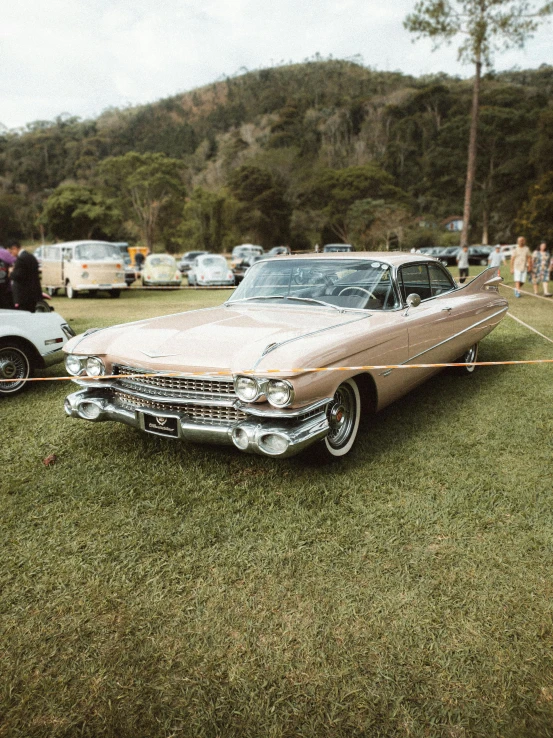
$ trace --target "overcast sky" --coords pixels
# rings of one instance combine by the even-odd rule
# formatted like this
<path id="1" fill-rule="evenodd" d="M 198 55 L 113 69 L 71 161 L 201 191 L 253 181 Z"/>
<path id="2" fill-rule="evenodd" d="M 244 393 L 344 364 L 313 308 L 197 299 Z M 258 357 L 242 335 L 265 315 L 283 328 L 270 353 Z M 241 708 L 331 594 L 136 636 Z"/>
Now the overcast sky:
<path id="1" fill-rule="evenodd" d="M 50 120 L 64 112 L 84 118 L 95 117 L 107 108 L 149 102 L 206 84 L 244 68 L 251 70 L 289 61 L 298 62 L 319 53 L 324 57 L 349 58 L 359 54 L 366 65 L 379 70 L 398 70 L 416 75 L 439 72 L 471 77 L 471 68 L 457 64 L 455 45 L 432 53 L 429 41 L 413 42 L 401 24 L 406 14 L 412 10 L 415 0 L 303 0 L 137 0 L 0 0 L 0 123 L 12 129 L 36 120 Z M 551 26 L 544 26 L 523 50 L 515 50 L 496 57 L 495 69 L 534 68 L 551 61 Z"/>

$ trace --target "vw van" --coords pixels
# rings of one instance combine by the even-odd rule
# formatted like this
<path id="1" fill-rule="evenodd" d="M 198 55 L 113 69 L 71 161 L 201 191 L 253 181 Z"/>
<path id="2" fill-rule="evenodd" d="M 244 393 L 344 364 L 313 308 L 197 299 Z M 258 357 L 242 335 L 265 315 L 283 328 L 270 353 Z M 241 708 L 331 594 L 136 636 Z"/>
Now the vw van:
<path id="1" fill-rule="evenodd" d="M 72 299 L 85 292 L 108 291 L 111 297 L 115 298 L 119 297 L 121 290 L 128 288 L 125 279 L 125 267 L 119 247 L 112 243 L 100 241 L 75 241 L 44 246 L 42 258 L 42 286 L 51 295 L 55 295 L 58 290 L 64 288 L 68 298 Z"/>

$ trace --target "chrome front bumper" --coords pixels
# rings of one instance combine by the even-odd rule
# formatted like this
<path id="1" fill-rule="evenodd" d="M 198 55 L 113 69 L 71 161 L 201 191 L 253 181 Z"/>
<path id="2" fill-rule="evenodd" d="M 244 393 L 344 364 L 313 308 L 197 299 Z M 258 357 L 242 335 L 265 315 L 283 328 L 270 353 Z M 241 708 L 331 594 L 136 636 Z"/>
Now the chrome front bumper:
<path id="1" fill-rule="evenodd" d="M 291 417 L 258 416 L 249 416 L 244 420 L 218 424 L 206 422 L 195 422 L 182 413 L 148 409 L 127 409 L 115 404 L 112 391 L 95 386 L 82 389 L 67 396 L 65 400 L 65 411 L 68 416 L 96 422 L 109 421 L 121 422 L 146 432 L 144 422 L 144 413 L 162 418 L 178 418 L 178 439 L 204 443 L 233 444 L 239 449 L 246 452 L 282 458 L 293 456 L 315 442 L 324 438 L 328 434 L 329 425 L 326 413 L 326 406 L 319 403 L 316 414 L 311 413 L 306 419 Z M 165 437 L 169 437 L 161 432 L 156 434 Z"/>

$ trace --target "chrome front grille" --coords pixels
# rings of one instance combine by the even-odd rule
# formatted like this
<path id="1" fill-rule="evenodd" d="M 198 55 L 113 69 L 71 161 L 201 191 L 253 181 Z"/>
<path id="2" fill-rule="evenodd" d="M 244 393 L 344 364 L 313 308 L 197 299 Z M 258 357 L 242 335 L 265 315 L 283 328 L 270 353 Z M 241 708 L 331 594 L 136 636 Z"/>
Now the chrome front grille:
<path id="1" fill-rule="evenodd" d="M 138 390 L 153 395 L 168 396 L 197 394 L 212 398 L 219 397 L 236 400 L 232 378 L 226 379 L 215 379 L 188 377 L 158 376 L 154 377 L 142 376 L 146 374 L 156 373 L 152 370 L 130 367 L 125 365 L 113 364 L 113 374 L 133 375 L 129 377 L 123 377 L 117 381 L 119 386 L 130 389 Z"/>
<path id="2" fill-rule="evenodd" d="M 245 413 L 231 406 L 219 406 L 201 405 L 187 402 L 171 403 L 159 402 L 154 399 L 139 397 L 115 389 L 114 394 L 116 404 L 125 409 L 131 410 L 154 411 L 174 412 L 180 415 L 184 415 L 197 422 L 203 422 L 220 425 L 239 422 L 247 417 Z"/>

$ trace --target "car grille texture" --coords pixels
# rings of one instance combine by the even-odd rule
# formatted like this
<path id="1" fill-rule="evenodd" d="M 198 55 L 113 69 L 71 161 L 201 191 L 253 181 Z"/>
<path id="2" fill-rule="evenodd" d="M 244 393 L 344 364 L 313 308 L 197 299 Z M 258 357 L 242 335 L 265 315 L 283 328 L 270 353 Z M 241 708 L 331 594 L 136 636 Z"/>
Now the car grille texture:
<path id="1" fill-rule="evenodd" d="M 196 394 L 203 395 L 207 397 L 220 396 L 234 400 L 236 399 L 232 378 L 225 380 L 187 377 L 158 376 L 154 377 L 142 376 L 154 372 L 153 370 L 140 369 L 116 364 L 113 367 L 113 374 L 133 375 L 129 377 L 124 377 L 117 381 L 120 386 L 138 390 L 153 394 L 159 394 L 163 396 L 168 396 Z"/>
<path id="2" fill-rule="evenodd" d="M 158 376 L 152 377 L 144 376 L 154 371 L 115 363 L 113 367 L 113 374 L 130 375 L 117 380 L 117 385 L 114 389 L 114 397 L 117 405 L 128 410 L 172 412 L 188 418 L 194 422 L 220 426 L 233 424 L 246 418 L 246 414 L 233 406 L 237 399 L 232 379 L 225 380 L 188 377 Z M 202 404 L 202 401 L 216 401 L 220 403 L 216 405 Z M 136 395 L 139 391 L 141 396 Z"/>
<path id="3" fill-rule="evenodd" d="M 152 399 L 139 398 L 115 389 L 114 395 L 118 406 L 130 410 L 137 410 L 172 412 L 189 417 L 193 421 L 219 425 L 224 425 L 246 419 L 246 414 L 231 406 L 208 406 L 190 403 L 172 403 L 158 402 Z"/>

